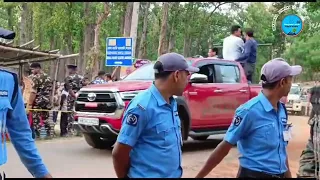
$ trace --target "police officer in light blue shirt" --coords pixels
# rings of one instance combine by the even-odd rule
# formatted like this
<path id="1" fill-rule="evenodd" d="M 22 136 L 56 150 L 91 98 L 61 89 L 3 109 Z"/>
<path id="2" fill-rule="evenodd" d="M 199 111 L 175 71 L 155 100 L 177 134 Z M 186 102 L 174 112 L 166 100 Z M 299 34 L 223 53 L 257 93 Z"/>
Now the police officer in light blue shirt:
<path id="1" fill-rule="evenodd" d="M 173 95 L 181 96 L 188 82 L 187 77 L 190 72 L 196 72 L 200 69 L 193 67 L 189 67 L 185 59 L 182 55 L 175 53 L 168 53 L 160 56 L 154 66 L 155 76 L 155 80 L 149 89 L 137 95 L 129 104 L 124 116 L 120 132 L 112 153 L 113 157 L 114 168 L 118 177 L 121 178 L 125 177 L 130 178 L 181 178 L 183 171 L 181 165 L 182 154 L 181 149 L 182 141 L 180 120 L 178 114 L 177 107 L 177 103 L 173 97 Z"/>
<path id="2" fill-rule="evenodd" d="M 16 150 L 22 162 L 33 176 L 37 178 L 52 178 L 44 164 L 39 154 L 35 144 L 26 114 L 22 94 L 18 84 L 18 79 L 16 74 L 10 71 L 4 69 L 0 67 L 0 128 L 1 134 L 0 136 L 5 137 L 5 133 L 7 128 L 10 138 L 10 139 Z M 7 160 L 7 156 L 6 143 L 5 138 L 1 138 L 0 157 L 0 166 L 5 164 Z"/>
<path id="3" fill-rule="evenodd" d="M 288 163 L 288 159 L 286 149 L 288 143 L 291 137 L 291 125 L 287 123 L 287 114 L 284 105 L 279 101 L 283 96 L 287 96 L 290 90 L 293 76 L 300 74 L 302 70 L 301 66 L 291 66 L 281 58 L 277 58 L 267 62 L 262 68 L 261 73 L 262 86 L 263 90 L 259 95 L 237 108 L 234 119 L 227 132 L 224 139 L 213 152 L 207 161 L 205 165 L 201 170 L 196 177 L 204 177 L 216 166 L 217 166 L 228 153 L 233 146 L 237 144 L 238 149 L 241 155 L 239 156 L 240 165 L 238 177 L 242 178 L 246 177 L 251 178 L 291 178 L 291 174 Z"/>

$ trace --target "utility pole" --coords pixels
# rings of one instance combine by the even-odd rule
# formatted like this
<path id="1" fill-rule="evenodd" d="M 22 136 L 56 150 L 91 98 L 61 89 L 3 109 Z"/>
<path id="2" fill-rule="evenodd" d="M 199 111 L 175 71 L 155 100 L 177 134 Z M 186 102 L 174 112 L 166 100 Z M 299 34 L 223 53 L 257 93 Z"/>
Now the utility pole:
<path id="1" fill-rule="evenodd" d="M 139 12 L 140 2 L 134 2 L 133 5 L 132 17 L 131 26 L 130 36 L 133 38 L 132 49 L 134 58 L 135 58 L 136 46 L 137 34 L 138 24 L 139 16 Z"/>

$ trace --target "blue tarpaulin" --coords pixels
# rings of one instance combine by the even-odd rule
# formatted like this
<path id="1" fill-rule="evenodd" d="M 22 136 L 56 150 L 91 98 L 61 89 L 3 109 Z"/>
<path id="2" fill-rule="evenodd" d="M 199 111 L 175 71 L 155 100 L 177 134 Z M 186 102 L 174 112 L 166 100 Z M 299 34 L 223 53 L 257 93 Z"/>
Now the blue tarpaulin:
<path id="1" fill-rule="evenodd" d="M 15 32 L 8 30 L 4 29 L 0 27 L 0 38 L 9 39 L 10 40 L 14 39 L 16 34 L 15 33 Z"/>

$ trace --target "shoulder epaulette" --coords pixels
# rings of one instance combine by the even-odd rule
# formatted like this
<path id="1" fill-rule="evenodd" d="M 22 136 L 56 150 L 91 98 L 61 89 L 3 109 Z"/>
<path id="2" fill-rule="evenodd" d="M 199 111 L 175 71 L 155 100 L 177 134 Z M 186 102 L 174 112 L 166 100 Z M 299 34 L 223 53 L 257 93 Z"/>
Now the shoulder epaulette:
<path id="1" fill-rule="evenodd" d="M 12 74 L 18 74 L 17 71 L 16 71 L 11 68 L 1 67 L 0 65 L 0 71 L 4 71 Z"/>

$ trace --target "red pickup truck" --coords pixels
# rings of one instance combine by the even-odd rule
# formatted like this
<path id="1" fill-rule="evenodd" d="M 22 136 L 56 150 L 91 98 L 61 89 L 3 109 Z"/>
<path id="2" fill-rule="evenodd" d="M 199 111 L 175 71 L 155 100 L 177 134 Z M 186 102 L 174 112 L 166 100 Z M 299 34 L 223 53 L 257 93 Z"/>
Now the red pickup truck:
<path id="1" fill-rule="evenodd" d="M 236 108 L 258 94 L 261 89 L 261 85 L 248 85 L 242 66 L 238 63 L 233 61 L 205 58 L 198 58 L 196 59 L 188 59 L 188 63 L 200 69 L 198 73 L 191 74 L 189 78 L 189 83 L 181 97 L 175 97 L 178 104 L 178 112 L 181 120 L 183 139 L 186 140 L 189 136 L 196 140 L 203 140 L 207 139 L 209 135 L 220 134 L 224 134 L 228 128 L 232 120 Z M 149 63 L 137 69 L 120 81 L 106 84 L 92 85 L 82 88 L 77 94 L 77 98 L 75 104 L 75 117 L 74 128 L 83 132 L 86 142 L 91 146 L 95 148 L 110 148 L 115 142 L 121 126 L 123 114 L 130 100 L 132 99 L 140 92 L 147 89 L 152 83 L 154 79 L 153 63 Z"/>

